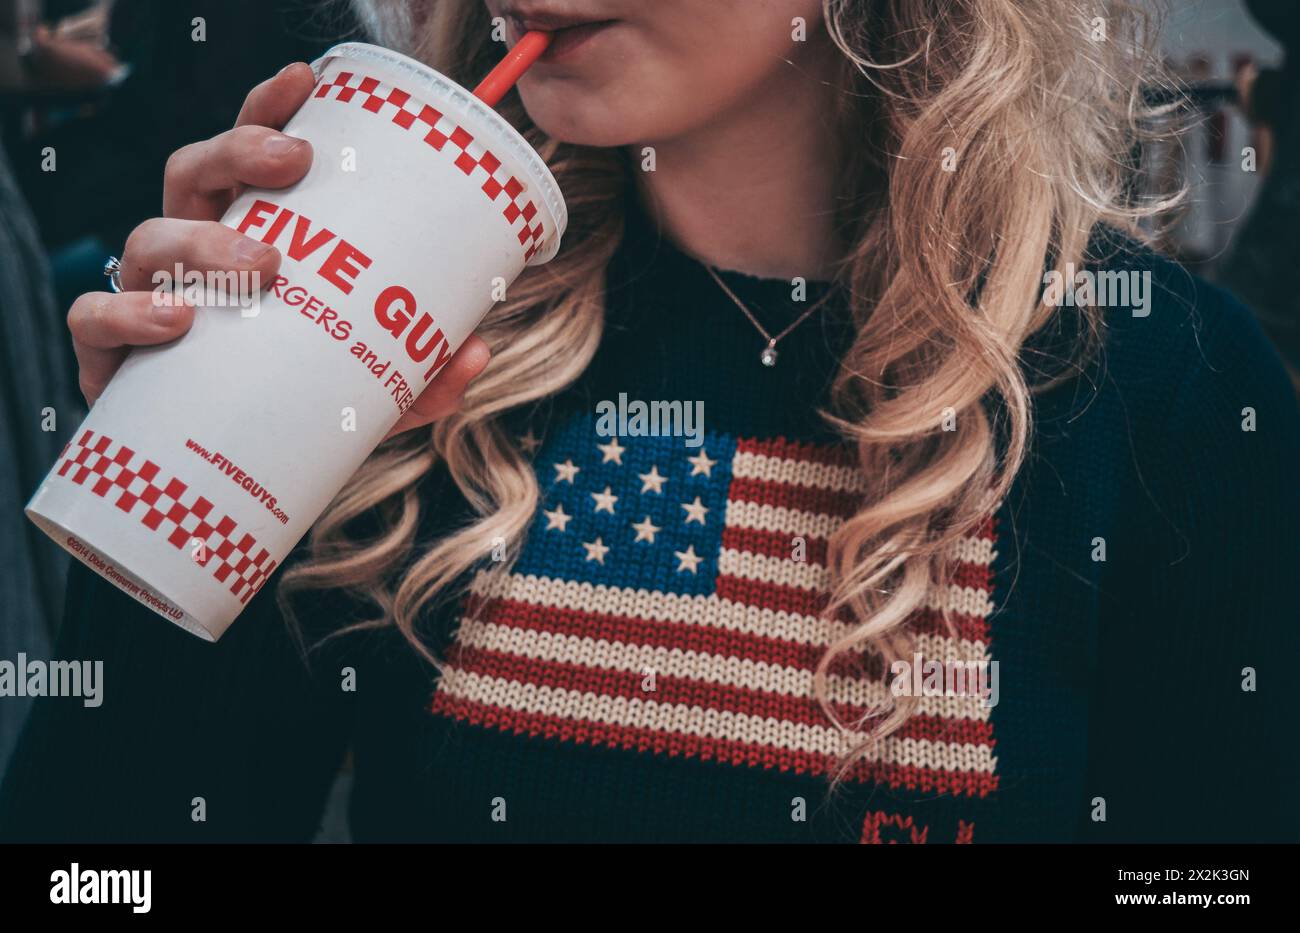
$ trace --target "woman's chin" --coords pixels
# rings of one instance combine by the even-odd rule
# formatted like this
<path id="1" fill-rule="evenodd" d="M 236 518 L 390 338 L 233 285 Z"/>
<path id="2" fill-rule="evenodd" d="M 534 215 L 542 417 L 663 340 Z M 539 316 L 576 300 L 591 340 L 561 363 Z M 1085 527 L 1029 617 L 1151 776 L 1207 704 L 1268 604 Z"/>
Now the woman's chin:
<path id="1" fill-rule="evenodd" d="M 568 144 L 607 148 L 625 146 L 639 138 L 634 121 L 622 119 L 588 95 L 548 88 L 542 89 L 520 88 L 523 102 L 533 123 L 551 138 Z"/>

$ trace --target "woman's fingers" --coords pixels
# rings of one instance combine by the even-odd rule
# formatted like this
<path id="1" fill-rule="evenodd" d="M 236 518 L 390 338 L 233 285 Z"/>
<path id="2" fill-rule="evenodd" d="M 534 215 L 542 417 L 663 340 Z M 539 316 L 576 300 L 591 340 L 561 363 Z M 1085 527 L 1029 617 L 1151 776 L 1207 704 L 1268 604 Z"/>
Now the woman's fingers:
<path id="1" fill-rule="evenodd" d="M 67 318 L 80 368 L 80 384 L 88 402 L 93 403 L 132 347 L 166 343 L 183 335 L 193 323 L 194 308 L 169 293 L 155 297 L 155 275 L 163 271 L 172 277 L 178 264 L 184 272 L 259 272 L 268 283 L 280 266 L 279 251 L 216 223 L 242 187 L 284 188 L 300 180 L 312 165 L 311 145 L 279 132 L 310 95 L 316 79 L 309 65 L 297 62 L 254 89 L 246 99 L 234 129 L 209 140 L 182 148 L 169 159 L 164 180 L 164 218 L 147 221 L 131 234 L 122 257 L 122 294 L 90 293 L 78 297 Z"/>
<path id="2" fill-rule="evenodd" d="M 310 96 L 316 79 L 310 67 L 298 62 L 249 93 L 234 130 L 181 149 L 170 158 L 165 172 L 164 217 L 147 221 L 132 233 L 122 257 L 124 294 L 91 293 L 80 297 L 67 316 L 80 366 L 82 391 L 92 404 L 121 364 L 130 347 L 166 343 L 184 334 L 192 324 L 194 309 L 166 295 L 167 301 L 155 299 L 156 275 L 180 267 L 186 272 L 259 272 L 268 283 L 280 266 L 279 251 L 217 223 L 239 191 L 246 186 L 274 189 L 290 186 L 307 174 L 313 157 L 309 143 L 278 132 Z M 491 352 L 480 338 L 470 337 L 402 419 L 392 433 L 413 429 L 456 411 L 469 382 L 485 368 Z"/>
<path id="3" fill-rule="evenodd" d="M 280 265 L 281 255 L 275 248 L 243 235 L 218 222 L 155 218 L 143 222 L 129 236 L 122 258 L 122 284 L 125 291 L 151 291 L 158 287 L 155 277 L 160 271 L 172 277 L 178 264 L 185 273 L 217 271 L 259 273 L 264 284 L 269 284 Z"/>
<path id="4" fill-rule="evenodd" d="M 490 349 L 481 338 L 471 335 L 388 435 L 390 437 L 423 426 L 452 414 L 459 409 L 466 389 L 471 381 L 481 373 L 490 359 Z"/>
<path id="5" fill-rule="evenodd" d="M 234 126 L 256 125 L 281 129 L 309 97 L 316 83 L 316 77 L 310 66 L 302 62 L 290 64 L 273 77 L 256 86 L 247 96 Z"/>
<path id="6" fill-rule="evenodd" d="M 182 148 L 169 158 L 164 177 L 164 216 L 198 220 L 218 220 L 243 186 L 282 188 L 299 181 L 310 167 L 312 155 L 308 142 L 278 132 L 311 94 L 316 79 L 309 65 L 297 62 L 256 87 L 247 97 L 234 129 L 207 140 Z"/>
<path id="7" fill-rule="evenodd" d="M 118 368 L 131 347 L 166 343 L 183 335 L 193 323 L 194 308 L 178 301 L 170 304 L 157 303 L 150 292 L 127 292 L 122 294 L 90 293 L 81 295 L 74 303 L 68 315 L 68 322 L 79 367 L 80 387 L 89 405 L 93 404 Z"/>
<path id="8" fill-rule="evenodd" d="M 306 174 L 312 162 L 312 149 L 307 141 L 284 135 L 277 130 L 261 126 L 242 126 L 209 139 L 183 147 L 169 158 L 164 175 L 164 213 L 166 217 L 196 220 L 219 220 L 240 189 L 246 186 L 276 189 L 294 184 Z"/>

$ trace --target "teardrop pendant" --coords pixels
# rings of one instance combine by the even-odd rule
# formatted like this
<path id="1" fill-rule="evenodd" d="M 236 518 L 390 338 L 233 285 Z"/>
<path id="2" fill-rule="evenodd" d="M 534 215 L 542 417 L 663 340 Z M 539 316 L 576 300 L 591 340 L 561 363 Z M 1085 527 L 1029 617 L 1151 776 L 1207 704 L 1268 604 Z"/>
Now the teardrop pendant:
<path id="1" fill-rule="evenodd" d="M 779 355 L 775 347 L 775 341 L 773 341 L 760 353 L 760 362 L 766 367 L 774 367 L 778 360 Z"/>

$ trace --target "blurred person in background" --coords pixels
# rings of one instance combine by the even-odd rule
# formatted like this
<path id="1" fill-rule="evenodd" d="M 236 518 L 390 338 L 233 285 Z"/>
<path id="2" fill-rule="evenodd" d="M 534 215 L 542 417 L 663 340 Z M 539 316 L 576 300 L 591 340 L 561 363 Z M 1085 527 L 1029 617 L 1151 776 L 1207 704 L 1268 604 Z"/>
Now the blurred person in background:
<path id="1" fill-rule="evenodd" d="M 1300 297 L 1290 273 L 1300 256 L 1300 5 L 1293 0 L 1247 0 L 1246 6 L 1258 23 L 1284 46 L 1285 58 L 1280 68 L 1263 70 L 1243 69 L 1238 81 L 1242 104 L 1251 123 L 1259 130 L 1258 170 L 1267 173 L 1253 209 L 1233 240 L 1233 248 L 1221 272 L 1221 281 L 1251 305 L 1286 364 L 1294 384 L 1300 391 Z"/>
<path id="2" fill-rule="evenodd" d="M 142 220 L 156 213 L 162 198 L 162 172 L 170 153 L 188 141 L 213 135 L 233 122 L 247 90 L 290 60 L 311 60 L 326 48 L 352 34 L 346 5 L 317 4 L 302 0 L 117 0 L 107 6 L 106 41 L 110 53 L 124 65 L 117 84 L 92 107 L 45 121 L 45 126 L 20 144 L 20 184 L 31 202 L 52 260 L 59 303 L 66 309 L 78 293 L 102 286 L 102 264 L 109 253 L 119 253 L 128 233 Z M 47 146 L 58 152 L 59 171 L 42 172 L 40 154 Z"/>
<path id="3" fill-rule="evenodd" d="M 62 551 L 26 520 L 22 507 L 58 453 L 61 442 L 85 409 L 78 392 L 63 312 L 57 306 L 34 218 L 17 186 L 4 147 L 0 146 L 0 323 L 0 461 L 6 465 L 0 476 L 0 603 L 5 609 L 5 624 L 0 627 L 0 656 L 11 657 L 20 651 L 34 657 L 48 655 L 52 635 L 62 610 L 66 558 Z M 0 100 L 8 117 L 35 95 L 54 89 L 81 86 L 101 79 L 107 62 L 41 27 L 38 8 L 28 0 L 0 0 Z M 0 706 L 0 768 L 8 758 L 31 700 L 14 696 Z"/>

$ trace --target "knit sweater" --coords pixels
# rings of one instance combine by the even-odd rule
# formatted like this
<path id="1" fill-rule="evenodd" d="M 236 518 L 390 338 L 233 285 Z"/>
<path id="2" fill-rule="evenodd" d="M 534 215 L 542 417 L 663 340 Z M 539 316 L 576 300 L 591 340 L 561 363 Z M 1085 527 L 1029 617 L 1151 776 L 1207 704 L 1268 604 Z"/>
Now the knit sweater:
<path id="1" fill-rule="evenodd" d="M 1035 396 L 1033 446 L 1009 496 L 957 546 L 957 577 L 907 621 L 919 653 L 976 679 L 927 684 L 923 668 L 896 681 L 921 694 L 917 714 L 833 782 L 846 743 L 814 698 L 812 673 L 829 644 L 849 630 L 846 619 L 824 619 L 827 540 L 869 491 L 849 452 L 817 415 L 852 330 L 842 302 L 832 301 L 782 341 L 774 368 L 759 363 L 763 339 L 706 272 L 633 213 L 625 243 L 610 268 L 606 327 L 596 359 L 572 390 L 516 419 L 541 487 L 536 517 L 506 574 L 479 571 L 427 613 L 421 631 L 442 667 L 427 666 L 392 628 L 336 638 L 302 661 L 268 583 L 217 645 L 198 641 L 76 565 L 55 658 L 104 660 L 103 705 L 89 709 L 78 699 L 38 700 L 0 792 L 0 838 L 90 840 L 310 840 L 331 786 L 345 759 L 353 771 L 350 824 L 356 841 L 793 841 L 894 842 L 1298 840 L 1296 733 L 1300 732 L 1300 488 L 1300 416 L 1279 364 L 1248 312 L 1227 295 L 1129 242 L 1105 235 L 1093 246 L 1099 268 L 1151 273 L 1150 312 L 1108 308 L 1100 352 L 1079 375 Z M 878 666 L 849 658 L 832 668 L 828 696 L 846 722 L 885 699 Z M 469 510 L 441 469 L 421 483 L 424 545 L 465 522 Z M 611 435 L 621 395 L 627 416 L 637 401 L 703 403 L 703 424 L 656 437 L 632 418 Z M 723 278 L 773 333 L 791 318 L 790 283 L 726 273 Z M 298 612 L 314 635 L 375 613 L 359 599 L 328 590 L 306 597 Z M 1028 370 L 1070 347 L 1075 319 L 1068 308 L 1024 350 Z"/>

